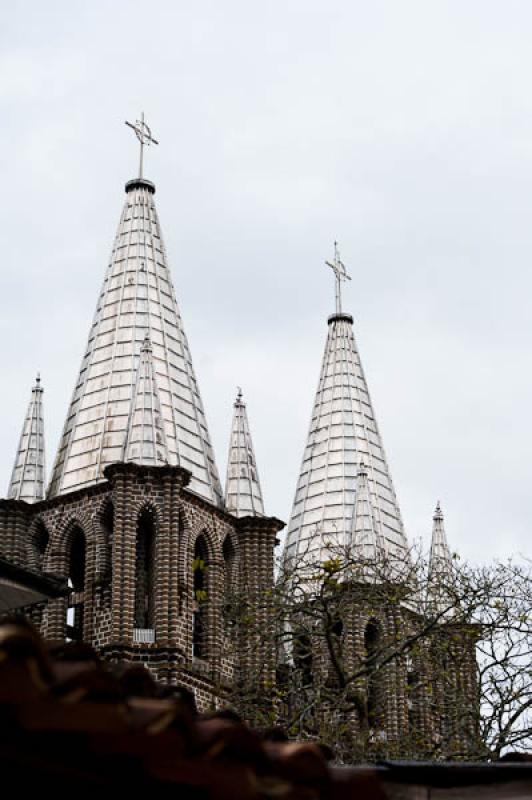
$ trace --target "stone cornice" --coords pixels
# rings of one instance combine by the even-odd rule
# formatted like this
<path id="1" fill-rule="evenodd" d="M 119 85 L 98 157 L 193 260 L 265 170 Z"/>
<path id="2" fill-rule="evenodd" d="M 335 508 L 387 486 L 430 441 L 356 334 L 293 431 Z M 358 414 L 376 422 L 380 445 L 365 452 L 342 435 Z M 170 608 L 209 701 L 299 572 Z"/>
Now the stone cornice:
<path id="1" fill-rule="evenodd" d="M 134 463 L 136 462 L 116 462 L 107 466 L 104 470 L 104 475 L 112 485 L 116 475 L 128 475 L 141 476 L 147 478 L 152 476 L 155 478 L 163 478 L 167 476 L 178 477 L 183 487 L 189 483 L 191 478 L 191 472 L 183 467 L 170 465 L 158 466 L 150 466 Z"/>
<path id="2" fill-rule="evenodd" d="M 247 517 L 241 517 L 236 520 L 236 526 L 238 530 L 243 531 L 251 530 L 256 531 L 273 531 L 275 534 L 285 527 L 286 523 L 275 517 L 245 516 Z"/>
<path id="3" fill-rule="evenodd" d="M 0 499 L 0 509 L 15 510 L 22 511 L 28 514 L 36 505 L 40 505 L 43 503 L 28 503 L 22 500 L 8 499 Z"/>

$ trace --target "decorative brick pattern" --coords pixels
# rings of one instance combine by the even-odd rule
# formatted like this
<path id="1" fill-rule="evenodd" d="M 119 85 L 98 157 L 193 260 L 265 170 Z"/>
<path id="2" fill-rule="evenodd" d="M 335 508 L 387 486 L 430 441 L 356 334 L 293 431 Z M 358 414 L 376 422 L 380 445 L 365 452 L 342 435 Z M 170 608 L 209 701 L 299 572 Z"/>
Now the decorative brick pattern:
<path id="1" fill-rule="evenodd" d="M 16 564 L 66 577 L 76 576 L 76 615 L 83 620 L 82 635 L 106 660 L 145 664 L 159 681 L 191 688 L 201 711 L 233 702 L 235 692 L 253 690 L 250 680 L 266 695 L 275 682 L 276 656 L 263 632 L 273 623 L 264 599 L 273 584 L 276 536 L 283 524 L 273 517 L 233 517 L 187 489 L 189 473 L 180 467 L 150 467 L 118 462 L 105 469 L 105 480 L 95 486 L 30 505 L 12 500 L 0 501 L 0 554 Z M 374 712 L 385 735 L 387 756 L 411 755 L 413 729 L 420 740 L 416 755 L 428 754 L 427 743 L 439 742 L 441 752 L 465 752 L 476 735 L 475 630 L 455 631 L 447 626 L 437 652 L 396 660 L 379 672 L 379 684 L 371 689 L 376 707 Z M 376 610 L 364 591 L 355 598 L 339 635 L 347 668 L 354 668 L 366 654 L 368 625 L 376 624 L 384 637 L 400 637 L 408 630 L 415 630 L 416 615 L 398 607 Z M 27 610 L 27 614 L 47 638 L 63 640 L 67 635 L 68 598 L 58 598 Z M 206 566 L 201 585 L 206 594 L 200 606 L 204 632 L 200 659 L 193 654 L 194 616 L 198 611 L 193 564 L 199 541 Z M 249 625 L 230 628 L 225 620 L 225 606 L 233 588 L 249 605 Z M 367 723 L 362 700 L 360 712 L 350 712 L 347 720 L 354 741 Z M 312 669 L 325 681 L 332 674 L 323 652 L 314 655 Z M 145 626 L 153 633 L 153 642 L 135 641 L 134 629 Z M 323 724 L 337 725 L 337 710 L 323 708 Z M 367 702 L 369 687 L 366 678 L 359 678 L 356 689 Z M 83 576 L 71 558 L 81 558 L 80 540 L 85 551 Z M 366 758 L 379 755 L 378 739 L 367 747 Z M 450 665 L 442 679 L 442 652 Z"/>
<path id="2" fill-rule="evenodd" d="M 276 533 L 283 525 L 276 519 L 250 517 L 239 520 L 186 489 L 191 474 L 179 467 L 148 467 L 119 462 L 105 469 L 106 480 L 96 486 L 30 505 L 13 501 L 0 501 L 0 554 L 17 564 L 71 578 L 80 571 L 80 564 L 72 564 L 73 552 L 80 552 L 80 538 L 85 552 L 83 576 L 75 578 L 82 586 L 74 586 L 77 618 L 82 614 L 82 635 L 104 658 L 145 664 L 158 680 L 192 689 L 202 711 L 230 701 L 236 675 L 252 673 L 245 661 L 250 658 L 250 647 L 239 652 L 224 621 L 224 604 L 230 583 L 249 589 L 250 601 L 273 582 L 273 554 Z M 27 612 L 48 639 L 66 639 L 69 599 L 60 597 Z M 201 611 L 204 622 L 204 645 L 201 658 L 193 657 L 193 621 L 197 603 L 194 593 L 194 553 L 200 536 L 204 547 L 206 567 L 203 578 L 206 595 Z M 273 654 L 260 651 L 259 624 L 266 624 L 262 610 L 256 630 L 257 648 L 253 654 L 254 662 L 266 664 L 265 673 L 273 680 L 274 668 Z M 140 627 L 154 629 L 154 643 L 135 642 L 134 629 Z"/>

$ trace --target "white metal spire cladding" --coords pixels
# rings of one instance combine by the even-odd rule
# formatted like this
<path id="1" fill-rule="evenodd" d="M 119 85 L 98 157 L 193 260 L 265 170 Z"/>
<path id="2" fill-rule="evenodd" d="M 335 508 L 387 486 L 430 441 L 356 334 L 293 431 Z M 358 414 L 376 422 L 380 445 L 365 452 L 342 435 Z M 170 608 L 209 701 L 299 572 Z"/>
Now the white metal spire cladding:
<path id="1" fill-rule="evenodd" d="M 161 417 L 160 402 L 152 354 L 152 349 L 148 334 L 147 333 L 141 350 L 136 382 L 131 409 L 125 444 L 124 460 L 147 465 L 161 466 L 168 463 L 168 454 L 163 422 Z"/>
<path id="2" fill-rule="evenodd" d="M 363 460 L 367 473 L 367 489 L 373 513 L 377 537 L 383 542 L 388 555 L 404 558 L 408 546 L 393 485 L 353 332 L 353 319 L 349 314 L 336 313 L 328 319 L 328 333 L 310 427 L 285 543 L 285 558 L 293 560 L 306 554 L 317 557 L 334 542 L 340 546 L 347 546 L 351 540 L 359 465 Z M 336 287 L 340 280 L 335 270 Z"/>
<path id="3" fill-rule="evenodd" d="M 106 465 L 123 459 L 141 348 L 147 333 L 151 343 L 154 370 L 160 402 L 161 420 L 170 464 L 179 465 L 191 471 L 190 489 L 211 502 L 221 506 L 223 499 L 201 399 L 171 277 L 154 200 L 155 185 L 146 179 L 136 179 L 126 183 L 126 198 L 110 260 L 57 454 L 49 490 L 49 497 L 91 485 L 101 480 Z"/>
<path id="4" fill-rule="evenodd" d="M 225 501 L 227 510 L 239 517 L 248 516 L 263 516 L 264 512 L 262 496 L 245 404 L 242 399 L 242 393 L 239 388 L 234 405 L 234 412 L 229 447 L 226 483 Z"/>
<path id="5" fill-rule="evenodd" d="M 383 538 L 376 520 L 368 485 L 368 472 L 363 460 L 359 466 L 357 476 L 354 508 L 353 512 L 351 542 L 355 553 L 359 555 L 366 562 L 376 561 L 385 555 L 386 550 Z"/>
<path id="6" fill-rule="evenodd" d="M 444 526 L 444 517 L 438 501 L 433 517 L 433 526 L 430 552 L 429 569 L 427 587 L 427 605 L 433 612 L 440 613 L 445 612 L 447 616 L 453 613 L 445 610 L 453 605 L 453 597 L 449 595 L 448 584 L 452 576 L 452 557 L 447 541 Z"/>
<path id="7" fill-rule="evenodd" d="M 438 500 L 433 517 L 433 526 L 430 552 L 429 573 L 433 576 L 444 573 L 449 572 L 452 566 L 452 559 L 449 547 L 447 541 L 444 526 L 444 517 Z"/>
<path id="8" fill-rule="evenodd" d="M 44 499 L 45 475 L 45 454 L 43 404 L 42 400 L 43 392 L 40 382 L 40 376 L 37 375 L 36 382 L 32 389 L 31 397 L 22 430 L 8 491 L 8 498 L 20 500 L 31 503 Z"/>

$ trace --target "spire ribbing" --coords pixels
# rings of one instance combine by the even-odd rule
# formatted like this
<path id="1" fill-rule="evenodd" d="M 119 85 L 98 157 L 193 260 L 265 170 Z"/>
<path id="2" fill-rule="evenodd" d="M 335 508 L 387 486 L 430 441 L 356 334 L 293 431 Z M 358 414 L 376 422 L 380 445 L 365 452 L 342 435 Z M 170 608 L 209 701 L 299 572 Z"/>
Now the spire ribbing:
<path id="1" fill-rule="evenodd" d="M 43 401 L 42 402 L 43 389 L 40 384 L 40 376 L 37 375 L 36 382 L 32 389 L 31 396 L 20 439 L 7 495 L 11 499 L 22 500 L 29 503 L 33 503 L 44 499 L 45 473 L 45 455 L 44 432 Z"/>
<path id="2" fill-rule="evenodd" d="M 155 186 L 149 181 L 139 178 L 126 183 L 126 198 L 109 264 L 56 458 L 49 490 L 50 497 L 92 485 L 102 479 L 104 468 L 109 464 L 123 459 L 142 343 L 148 333 L 153 351 L 153 369 L 157 379 L 161 425 L 166 442 L 169 463 L 182 466 L 192 473 L 190 489 L 216 505 L 222 504 L 222 494 L 202 404 L 186 337 L 178 308 L 154 201 Z"/>
<path id="3" fill-rule="evenodd" d="M 164 430 L 161 417 L 160 403 L 152 355 L 152 349 L 148 334 L 147 333 L 141 351 L 136 384 L 133 397 L 132 406 L 126 439 L 124 460 L 146 465 L 162 466 L 168 463 L 168 455 Z"/>
<path id="4" fill-rule="evenodd" d="M 237 517 L 250 516 L 264 516 L 264 511 L 262 495 L 245 405 L 242 399 L 242 393 L 240 389 L 234 404 L 234 412 L 229 447 L 225 500 L 227 509 Z"/>
<path id="5" fill-rule="evenodd" d="M 387 555 L 404 559 L 408 548 L 401 517 L 352 328 L 353 319 L 348 313 L 333 314 L 328 321 L 328 333 L 312 418 L 285 543 L 285 559 L 308 554 L 309 558 L 318 557 L 334 543 L 342 547 L 350 544 L 356 495 L 355 484 L 359 464 L 363 458 L 367 471 L 367 492 L 373 511 L 376 540 L 382 541 Z"/>

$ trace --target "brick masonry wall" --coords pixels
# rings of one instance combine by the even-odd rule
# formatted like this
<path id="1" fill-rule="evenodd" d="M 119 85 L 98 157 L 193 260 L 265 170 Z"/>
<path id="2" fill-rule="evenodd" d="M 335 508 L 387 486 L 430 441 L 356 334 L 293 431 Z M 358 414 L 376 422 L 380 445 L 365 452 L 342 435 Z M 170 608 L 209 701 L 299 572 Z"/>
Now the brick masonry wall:
<path id="1" fill-rule="evenodd" d="M 250 650 L 240 654 L 223 616 L 228 584 L 226 565 L 238 590 L 242 581 L 256 589 L 272 585 L 275 532 L 283 525 L 276 520 L 249 518 L 244 524 L 185 489 L 190 475 L 179 467 L 148 468 L 129 463 L 113 465 L 106 470 L 106 480 L 87 490 L 74 492 L 32 505 L 10 501 L 0 501 L 0 554 L 32 569 L 68 577 L 73 553 L 73 543 L 80 530 L 85 544 L 84 586 L 81 593 L 83 612 L 83 638 L 107 659 L 145 664 L 157 679 L 176 685 L 181 684 L 193 690 L 200 708 L 207 709 L 229 700 L 236 673 L 246 673 Z M 135 607 L 139 574 L 146 580 L 138 565 L 145 555 L 138 548 L 138 520 L 144 513 L 153 520 L 153 615 L 154 644 L 135 642 Z M 201 659 L 192 658 L 193 614 L 197 604 L 194 594 L 192 565 L 195 545 L 200 535 L 206 547 L 204 619 L 205 623 L 205 653 Z M 67 635 L 68 598 L 59 598 L 31 611 L 30 616 L 47 638 L 64 639 Z M 273 670 L 272 654 L 254 653 L 254 658 L 265 659 L 268 676 Z M 230 565 L 225 564 L 224 553 L 231 553 Z M 48 537 L 44 555 L 41 546 Z"/>
<path id="2" fill-rule="evenodd" d="M 268 692 L 275 680 L 276 657 L 264 633 L 271 621 L 264 597 L 274 580 L 274 546 L 282 523 L 273 518 L 235 518 L 188 491 L 189 473 L 178 467 L 151 468 L 119 463 L 107 468 L 104 481 L 91 488 L 32 505 L 11 501 L 0 501 L 0 554 L 13 562 L 35 570 L 68 576 L 74 538 L 81 530 L 85 547 L 84 587 L 80 595 L 83 608 L 83 638 L 108 660 L 145 664 L 159 681 L 191 688 L 201 711 L 231 702 L 232 693 L 252 681 Z M 476 691 L 474 636 L 448 633 L 449 668 L 445 683 L 432 658 L 419 656 L 409 663 L 404 657 L 382 669 L 377 694 L 388 756 L 412 755 L 412 725 L 419 734 L 418 756 L 439 740 L 443 751 L 463 753 L 475 736 Z M 376 619 L 385 638 L 400 637 L 415 626 L 415 618 L 398 607 L 376 610 L 365 592 L 356 597 L 343 624 L 342 643 L 347 669 L 354 669 L 365 657 L 364 636 L 369 620 Z M 135 642 L 135 604 L 139 601 L 138 580 L 147 576 L 139 570 L 138 520 L 145 513 L 153 520 L 153 572 L 151 576 L 154 644 Z M 193 617 L 198 604 L 194 594 L 193 560 L 196 542 L 201 535 L 205 547 L 206 569 L 203 577 L 206 596 L 201 610 L 205 625 L 205 647 L 201 658 L 193 658 Z M 65 639 L 67 632 L 67 598 L 59 598 L 26 610 L 29 617 L 48 638 Z M 236 632 L 225 623 L 224 608 L 230 584 L 248 605 L 249 624 Z M 367 721 L 355 711 L 349 717 L 354 739 L 363 735 Z M 317 652 L 314 668 L 326 678 L 331 669 Z M 360 678 L 356 686 L 363 698 L 368 694 L 367 678 Z M 420 676 L 419 688 L 412 692 L 408 678 L 413 674 Z M 324 723 L 333 724 L 334 709 L 323 709 Z M 366 756 L 375 756 L 373 744 L 367 743 Z M 470 714 L 461 713 L 463 708 L 472 709 Z"/>

